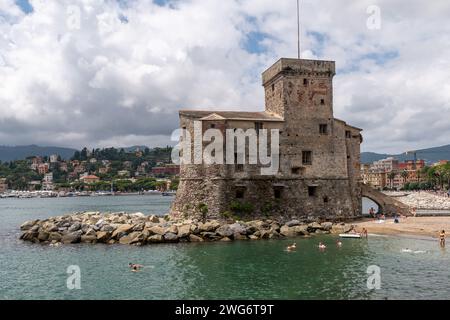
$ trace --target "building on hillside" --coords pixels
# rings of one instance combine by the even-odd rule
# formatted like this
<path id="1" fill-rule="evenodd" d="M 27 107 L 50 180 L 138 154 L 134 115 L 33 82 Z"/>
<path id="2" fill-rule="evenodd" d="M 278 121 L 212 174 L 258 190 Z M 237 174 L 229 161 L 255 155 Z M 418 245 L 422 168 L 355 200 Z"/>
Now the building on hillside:
<path id="1" fill-rule="evenodd" d="M 51 173 L 46 173 L 42 181 L 42 190 L 47 191 L 51 191 L 54 189 L 53 180 L 53 173 L 49 172 Z"/>
<path id="2" fill-rule="evenodd" d="M 8 184 L 6 183 L 7 179 L 5 178 L 0 178 L 0 193 L 3 193 L 7 191 L 8 189 Z"/>
<path id="3" fill-rule="evenodd" d="M 49 163 L 42 163 L 37 166 L 37 172 L 41 175 L 43 175 L 49 172 L 49 167 L 50 169 Z"/>
<path id="4" fill-rule="evenodd" d="M 264 72 L 262 76 L 265 93 L 265 111 L 260 112 L 183 110 L 179 112 L 181 128 L 190 133 L 194 138 L 194 129 L 198 123 L 202 133 L 211 128 L 219 130 L 227 143 L 225 130 L 235 132 L 239 129 L 253 129 L 258 140 L 263 129 L 274 130 L 279 133 L 279 164 L 275 173 L 261 175 L 261 169 L 267 166 L 259 160 L 256 164 L 241 163 L 247 152 L 228 151 L 234 154 L 235 160 L 233 164 L 182 164 L 180 170 L 180 181 L 175 201 L 171 209 L 171 215 L 179 216 L 201 217 L 206 207 L 208 217 L 221 217 L 227 212 L 248 208 L 251 215 L 280 215 L 288 218 L 294 216 L 306 219 L 334 219 L 359 217 L 362 212 L 360 176 L 360 145 L 362 141 L 362 130 L 334 117 L 333 110 L 333 78 L 335 74 L 335 62 L 327 61 L 282 58 Z M 203 141 L 203 148 L 208 144 Z"/>
<path id="5" fill-rule="evenodd" d="M 164 166 L 158 167 L 153 167 L 151 170 L 152 175 L 179 175 L 180 173 L 180 166 L 178 165 L 169 164 Z"/>
<path id="6" fill-rule="evenodd" d="M 100 178 L 94 175 L 88 175 L 80 177 L 80 181 L 86 184 L 94 184 L 100 182 Z"/>
<path id="7" fill-rule="evenodd" d="M 57 163 L 58 161 L 59 156 L 55 154 L 54 155 L 50 155 L 49 159 L 50 163 Z"/>

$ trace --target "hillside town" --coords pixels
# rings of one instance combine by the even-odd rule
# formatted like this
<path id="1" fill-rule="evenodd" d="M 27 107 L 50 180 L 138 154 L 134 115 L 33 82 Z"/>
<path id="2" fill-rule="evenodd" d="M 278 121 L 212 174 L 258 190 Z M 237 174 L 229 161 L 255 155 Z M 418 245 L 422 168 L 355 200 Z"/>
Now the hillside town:
<path id="1" fill-rule="evenodd" d="M 435 190 L 439 189 L 443 190 L 450 185 L 450 161 L 446 160 L 442 160 L 428 165 L 425 160 L 409 160 L 402 162 L 392 156 L 388 158 L 376 161 L 370 164 L 361 164 L 361 178 L 363 183 L 380 190 Z"/>
<path id="2" fill-rule="evenodd" d="M 176 190 L 178 184 L 179 166 L 170 163 L 171 147 L 161 148 L 128 151 L 113 148 L 89 150 L 85 148 L 76 152 L 71 159 L 65 160 L 58 155 L 43 156 L 32 156 L 22 160 L 0 163 L 0 193 L 3 197 L 43 195 L 53 196 L 121 193 L 165 192 Z"/>

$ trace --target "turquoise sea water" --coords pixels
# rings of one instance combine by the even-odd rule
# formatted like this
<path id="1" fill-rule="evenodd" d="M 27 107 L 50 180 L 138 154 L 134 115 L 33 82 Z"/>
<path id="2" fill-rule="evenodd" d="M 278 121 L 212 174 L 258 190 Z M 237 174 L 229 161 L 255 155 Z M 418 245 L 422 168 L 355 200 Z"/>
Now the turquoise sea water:
<path id="1" fill-rule="evenodd" d="M 0 199 L 0 299 L 446 299 L 450 298 L 450 254 L 440 248 L 434 240 L 373 236 L 366 240 L 343 240 L 343 247 L 338 249 L 335 244 L 336 238 L 332 236 L 318 236 L 297 240 L 297 252 L 287 252 L 283 249 L 293 240 L 189 244 L 168 244 L 140 247 L 113 245 L 70 245 L 55 247 L 25 243 L 19 240 L 20 232 L 18 226 L 26 220 L 39 219 L 76 211 L 118 211 L 141 212 L 147 214 L 167 212 L 172 198 L 156 196 L 129 196 L 123 197 L 60 198 L 54 199 Z M 368 276 L 367 267 L 375 264 L 381 268 L 381 290 L 369 290 L 366 284 Z M 81 290 L 68 290 L 66 283 L 68 277 L 67 268 L 72 265 L 79 265 L 81 273 Z M 140 273 L 131 273 L 127 266 L 130 261 L 146 265 Z M 320 240 L 329 245 L 325 251 L 319 251 L 317 245 Z M 419 252 L 402 252 L 406 247 Z"/>

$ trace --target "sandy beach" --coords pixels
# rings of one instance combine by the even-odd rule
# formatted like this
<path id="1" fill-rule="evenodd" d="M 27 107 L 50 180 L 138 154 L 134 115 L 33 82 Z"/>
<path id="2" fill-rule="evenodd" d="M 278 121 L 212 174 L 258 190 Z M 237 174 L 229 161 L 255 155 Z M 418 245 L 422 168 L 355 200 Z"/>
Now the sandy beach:
<path id="1" fill-rule="evenodd" d="M 394 223 L 394 219 L 387 219 L 384 223 L 380 223 L 376 220 L 372 219 L 364 219 L 358 222 L 353 223 L 356 227 L 356 231 L 361 231 L 362 228 L 366 228 L 369 234 L 399 235 L 405 235 L 424 236 L 437 238 L 440 231 L 444 229 L 450 235 L 450 217 L 409 217 L 398 220 L 401 223 Z"/>

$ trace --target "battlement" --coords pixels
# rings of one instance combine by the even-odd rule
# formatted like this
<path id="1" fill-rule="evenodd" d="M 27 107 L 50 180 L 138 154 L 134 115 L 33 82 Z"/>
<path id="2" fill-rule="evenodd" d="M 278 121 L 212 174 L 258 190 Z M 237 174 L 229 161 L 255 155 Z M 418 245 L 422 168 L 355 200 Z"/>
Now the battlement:
<path id="1" fill-rule="evenodd" d="M 335 61 L 316 60 L 298 59 L 282 58 L 273 65 L 262 73 L 262 81 L 264 86 L 276 78 L 280 75 L 284 74 L 301 75 L 328 76 L 333 77 L 335 74 Z"/>

